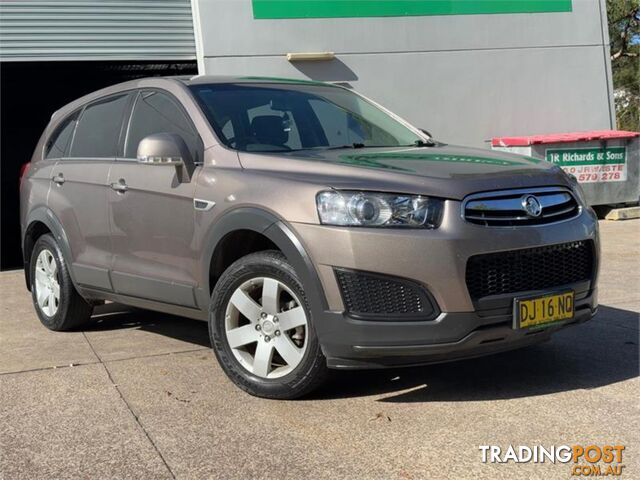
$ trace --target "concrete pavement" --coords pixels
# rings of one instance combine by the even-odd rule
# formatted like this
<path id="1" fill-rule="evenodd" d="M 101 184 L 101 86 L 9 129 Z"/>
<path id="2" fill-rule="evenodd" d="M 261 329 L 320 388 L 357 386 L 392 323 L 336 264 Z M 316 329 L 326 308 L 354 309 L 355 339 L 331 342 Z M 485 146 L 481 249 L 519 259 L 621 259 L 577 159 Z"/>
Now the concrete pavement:
<path id="1" fill-rule="evenodd" d="M 54 333 L 39 325 L 20 271 L 0 273 L 0 479 L 69 478 L 226 478 L 350 478 L 571 478 L 569 464 L 482 464 L 478 445 L 625 444 L 623 478 L 640 478 L 639 332 L 640 292 L 640 220 L 601 222 L 603 258 L 600 282 L 600 314 L 594 321 L 559 333 L 551 342 L 522 350 L 469 361 L 411 369 L 336 374 L 329 385 L 309 399 L 293 402 L 266 401 L 245 395 L 227 380 L 210 352 L 206 323 L 111 305 L 98 309 L 95 324 L 80 332 Z"/>

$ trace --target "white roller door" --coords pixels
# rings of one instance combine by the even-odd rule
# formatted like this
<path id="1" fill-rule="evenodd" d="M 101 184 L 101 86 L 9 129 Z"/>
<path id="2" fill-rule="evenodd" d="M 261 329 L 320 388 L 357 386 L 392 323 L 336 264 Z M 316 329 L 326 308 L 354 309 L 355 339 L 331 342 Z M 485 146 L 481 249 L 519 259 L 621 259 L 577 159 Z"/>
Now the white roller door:
<path id="1" fill-rule="evenodd" d="M 71 0 L 9 1 L 3 0 L 0 4 L 0 61 L 120 60 L 191 60 L 196 58 L 192 13 L 190 0 Z"/>

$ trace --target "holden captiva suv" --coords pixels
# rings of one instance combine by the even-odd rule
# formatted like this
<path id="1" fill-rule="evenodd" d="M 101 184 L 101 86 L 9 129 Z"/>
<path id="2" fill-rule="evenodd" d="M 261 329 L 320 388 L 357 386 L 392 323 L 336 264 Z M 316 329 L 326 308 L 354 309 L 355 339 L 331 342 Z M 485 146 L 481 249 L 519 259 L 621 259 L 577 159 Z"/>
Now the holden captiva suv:
<path id="1" fill-rule="evenodd" d="M 199 76 L 192 78 L 149 78 L 116 85 L 78 99 L 55 112 L 21 178 L 21 220 L 26 281 L 41 322 L 53 331 L 80 328 L 90 320 L 93 306 L 108 301 L 209 321 L 212 346 L 222 368 L 236 385 L 254 395 L 273 398 L 296 398 L 319 386 L 330 369 L 356 369 L 425 364 L 484 355 L 538 343 L 565 326 L 590 320 L 597 310 L 596 281 L 599 248 L 597 222 L 576 181 L 554 165 L 531 158 L 499 152 L 446 145 L 357 93 L 336 85 L 295 80 Z"/>

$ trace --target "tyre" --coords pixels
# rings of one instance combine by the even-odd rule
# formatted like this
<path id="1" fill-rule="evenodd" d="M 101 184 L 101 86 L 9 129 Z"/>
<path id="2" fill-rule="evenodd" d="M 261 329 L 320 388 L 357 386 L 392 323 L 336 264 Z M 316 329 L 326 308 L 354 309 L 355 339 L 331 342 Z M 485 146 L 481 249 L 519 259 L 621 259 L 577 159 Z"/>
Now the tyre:
<path id="1" fill-rule="evenodd" d="M 265 251 L 248 255 L 233 263 L 222 275 L 216 285 L 212 295 L 209 319 L 209 325 L 212 347 L 221 366 L 230 379 L 240 388 L 255 396 L 278 399 L 296 399 L 310 392 L 322 384 L 328 373 L 326 362 L 313 327 L 312 319 L 306 296 L 296 272 L 279 251 Z"/>
<path id="2" fill-rule="evenodd" d="M 50 233 L 39 237 L 35 245 L 30 260 L 30 275 L 32 298 L 38 316 L 43 325 L 53 331 L 63 331 L 79 327 L 89 321 L 93 308 L 77 292 L 71 280 L 68 269 L 59 246 Z"/>

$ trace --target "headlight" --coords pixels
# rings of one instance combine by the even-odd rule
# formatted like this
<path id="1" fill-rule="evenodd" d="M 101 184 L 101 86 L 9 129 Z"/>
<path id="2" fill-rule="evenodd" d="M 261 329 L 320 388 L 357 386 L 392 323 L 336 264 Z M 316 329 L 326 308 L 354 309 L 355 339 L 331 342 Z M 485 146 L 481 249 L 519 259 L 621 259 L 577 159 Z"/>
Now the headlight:
<path id="1" fill-rule="evenodd" d="M 443 200 L 419 195 L 407 195 L 352 191 L 340 191 L 333 190 L 320 192 L 317 196 L 317 207 L 321 223 L 330 225 L 345 226 L 390 227 L 396 228 L 400 227 L 433 229 L 438 227 L 441 221 L 443 208 Z"/>

